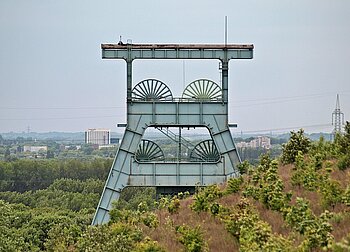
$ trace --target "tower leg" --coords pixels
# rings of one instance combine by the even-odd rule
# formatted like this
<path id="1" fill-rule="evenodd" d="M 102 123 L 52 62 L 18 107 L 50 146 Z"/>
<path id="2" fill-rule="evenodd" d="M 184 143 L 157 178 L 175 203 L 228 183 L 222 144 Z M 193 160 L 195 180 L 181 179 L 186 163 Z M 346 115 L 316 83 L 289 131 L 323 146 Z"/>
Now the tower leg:
<path id="1" fill-rule="evenodd" d="M 91 225 L 103 224 L 109 221 L 109 212 L 112 207 L 112 202 L 119 199 L 120 194 L 124 187 L 128 186 L 131 172 L 130 173 L 131 161 L 132 157 L 136 150 L 141 140 L 142 134 L 137 133 L 130 130 L 126 129 L 120 146 L 115 158 L 108 177 L 103 191 L 94 217 Z"/>

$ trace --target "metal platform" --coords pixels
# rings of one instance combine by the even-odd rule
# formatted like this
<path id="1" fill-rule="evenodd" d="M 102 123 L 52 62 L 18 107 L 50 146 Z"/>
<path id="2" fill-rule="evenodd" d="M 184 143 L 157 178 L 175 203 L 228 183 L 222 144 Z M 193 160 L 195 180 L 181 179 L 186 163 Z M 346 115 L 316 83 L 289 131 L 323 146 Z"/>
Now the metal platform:
<path id="1" fill-rule="evenodd" d="M 206 185 L 225 182 L 229 176 L 238 176 L 236 167 L 240 160 L 229 129 L 228 118 L 228 60 L 233 59 L 251 59 L 253 55 L 253 45 L 141 45 L 125 44 L 102 44 L 102 58 L 107 59 L 124 59 L 127 64 L 127 122 L 124 135 L 110 172 L 98 206 L 92 224 L 102 224 L 108 221 L 112 202 L 118 199 L 123 188 L 130 186 L 152 186 L 161 188 L 167 192 L 171 188 L 191 188 L 197 185 Z M 145 80 L 137 84 L 132 89 L 132 62 L 136 59 L 219 59 L 222 64 L 222 83 L 219 85 L 209 80 L 202 79 L 194 81 L 187 86 L 181 98 L 174 98 L 166 84 L 158 80 Z M 169 161 L 163 158 L 161 149 L 154 142 L 143 139 L 145 130 L 150 127 L 159 128 L 180 127 L 206 127 L 212 138 L 202 142 L 193 147 L 189 160 L 178 159 L 174 161 Z M 179 148 L 181 148 L 181 135 L 172 139 L 179 139 Z"/>

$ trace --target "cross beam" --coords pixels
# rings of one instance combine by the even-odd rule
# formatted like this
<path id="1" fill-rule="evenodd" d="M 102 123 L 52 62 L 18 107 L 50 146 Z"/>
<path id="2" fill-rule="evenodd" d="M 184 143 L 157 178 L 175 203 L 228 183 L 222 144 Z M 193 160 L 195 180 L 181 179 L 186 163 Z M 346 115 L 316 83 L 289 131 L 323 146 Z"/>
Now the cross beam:
<path id="1" fill-rule="evenodd" d="M 231 44 L 225 45 L 195 44 L 101 44 L 102 52 L 102 59 L 123 59 L 127 61 L 138 59 L 218 59 L 222 61 L 233 59 L 252 59 L 254 46 L 252 44 L 242 45 L 237 45 Z"/>

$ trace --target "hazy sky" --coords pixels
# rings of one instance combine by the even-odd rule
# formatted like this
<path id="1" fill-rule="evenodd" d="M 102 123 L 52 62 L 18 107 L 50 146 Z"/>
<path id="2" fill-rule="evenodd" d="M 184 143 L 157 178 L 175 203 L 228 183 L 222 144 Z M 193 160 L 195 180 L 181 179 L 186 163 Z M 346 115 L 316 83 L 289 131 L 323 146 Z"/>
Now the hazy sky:
<path id="1" fill-rule="evenodd" d="M 101 43 L 117 43 L 121 34 L 123 42 L 131 38 L 133 43 L 224 43 L 224 17 L 228 15 L 228 43 L 254 43 L 254 60 L 238 60 L 230 62 L 229 81 L 229 121 L 239 125 L 235 132 L 267 131 L 303 127 L 308 131 L 331 131 L 331 115 L 335 106 L 336 93 L 340 94 L 341 109 L 349 121 L 350 113 L 350 0 L 296 0 L 284 1 L 278 0 L 214 1 L 210 0 L 141 1 L 25 0 L 0 0 L 0 132 L 20 132 L 29 130 L 38 132 L 57 131 L 83 131 L 88 128 L 111 128 L 114 132 L 116 123 L 125 123 L 126 69 L 124 60 L 101 60 Z M 207 78 L 220 82 L 218 61 L 134 61 L 133 84 L 147 78 L 157 78 L 168 84 L 175 96 L 180 96 L 185 85 L 198 78 Z"/>

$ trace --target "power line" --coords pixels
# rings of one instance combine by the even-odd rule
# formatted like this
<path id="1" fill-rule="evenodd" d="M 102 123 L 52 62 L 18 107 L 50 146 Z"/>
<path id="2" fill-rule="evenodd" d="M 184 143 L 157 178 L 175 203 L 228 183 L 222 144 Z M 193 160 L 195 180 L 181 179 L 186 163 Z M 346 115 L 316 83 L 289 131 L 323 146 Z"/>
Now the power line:
<path id="1" fill-rule="evenodd" d="M 111 109 L 126 108 L 126 106 L 107 106 L 105 107 L 0 107 L 0 109 L 7 110 L 83 110 L 100 109 Z"/>
<path id="2" fill-rule="evenodd" d="M 0 120 L 4 120 L 8 121 L 11 120 L 15 121 L 30 120 L 66 120 L 83 119 L 87 119 L 104 118 L 117 118 L 122 116 L 109 115 L 107 116 L 83 116 L 65 117 L 54 117 L 36 118 L 0 118 Z"/>
<path id="3" fill-rule="evenodd" d="M 231 106 L 229 107 L 235 107 L 233 108 L 241 107 L 256 106 L 261 105 L 272 104 L 290 102 L 298 101 L 302 100 L 317 99 L 325 97 L 329 97 L 334 94 L 332 93 L 325 93 L 321 94 L 314 94 L 298 96 L 294 96 L 278 97 L 262 99 L 253 99 L 249 100 L 233 101 Z M 256 102 L 254 103 L 249 104 L 249 102 Z M 248 104 L 244 104 L 244 103 L 248 103 Z"/>
<path id="4" fill-rule="evenodd" d="M 328 123 L 326 124 L 318 124 L 312 125 L 296 126 L 292 127 L 276 128 L 265 129 L 255 130 L 241 131 L 245 134 L 250 133 L 248 134 L 254 133 L 271 132 L 282 131 L 298 129 L 315 128 L 328 127 L 332 127 L 332 124 Z"/>
<path id="5" fill-rule="evenodd" d="M 334 95 L 334 92 L 328 92 L 324 93 L 312 94 L 293 96 L 273 97 L 257 99 L 237 100 L 232 101 L 232 103 L 240 103 L 259 102 L 263 103 L 256 103 L 245 105 L 247 104 L 241 105 L 234 105 L 235 107 L 248 106 L 252 106 L 264 104 L 276 103 L 292 101 L 296 101 L 306 99 L 319 98 L 327 96 Z M 23 107 L 19 106 L 19 107 L 4 106 L 0 108 L 2 110 L 91 110 L 95 109 L 99 110 L 106 109 L 119 109 L 126 108 L 126 106 L 101 106 L 99 107 L 95 106 L 79 107 Z M 338 93 L 343 95 L 350 94 L 350 91 L 344 91 Z"/>

